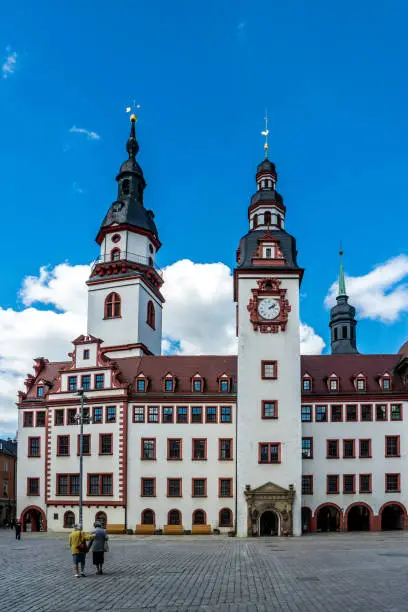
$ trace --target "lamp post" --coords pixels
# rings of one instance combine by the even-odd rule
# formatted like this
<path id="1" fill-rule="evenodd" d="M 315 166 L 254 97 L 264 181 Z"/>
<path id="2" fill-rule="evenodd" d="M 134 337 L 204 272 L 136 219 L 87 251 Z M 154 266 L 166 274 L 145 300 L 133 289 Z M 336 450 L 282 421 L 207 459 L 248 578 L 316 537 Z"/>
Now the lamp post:
<path id="1" fill-rule="evenodd" d="M 80 529 L 82 532 L 83 524 L 83 439 L 84 409 L 84 404 L 87 398 L 85 397 L 83 389 L 79 389 L 77 395 L 81 396 L 80 397 L 80 410 L 79 415 L 76 415 L 75 420 L 79 423 L 80 427 L 80 453 L 79 458 L 80 464 L 79 468 L 80 472 L 79 477 L 79 523 Z"/>

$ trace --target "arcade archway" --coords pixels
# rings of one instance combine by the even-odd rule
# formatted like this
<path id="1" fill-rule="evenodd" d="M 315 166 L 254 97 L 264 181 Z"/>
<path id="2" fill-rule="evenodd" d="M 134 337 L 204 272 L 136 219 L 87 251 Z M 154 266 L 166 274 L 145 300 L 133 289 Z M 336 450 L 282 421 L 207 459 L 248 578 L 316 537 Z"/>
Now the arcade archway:
<path id="1" fill-rule="evenodd" d="M 387 531 L 390 530 L 401 530 L 405 529 L 406 519 L 407 514 L 405 509 L 401 504 L 397 503 L 389 502 L 382 507 L 380 511 L 381 526 L 381 530 Z"/>
<path id="2" fill-rule="evenodd" d="M 312 531 L 312 512 L 310 508 L 308 507 L 302 507 L 301 513 L 302 521 L 302 533 L 308 533 Z"/>
<path id="3" fill-rule="evenodd" d="M 22 530 L 25 532 L 38 532 L 47 530 L 47 523 L 46 516 L 43 510 L 36 506 L 29 506 L 22 511 L 20 521 L 22 525 Z"/>
<path id="4" fill-rule="evenodd" d="M 371 531 L 372 512 L 371 508 L 365 504 L 358 503 L 353 505 L 348 508 L 346 513 L 347 527 L 347 531 Z"/>
<path id="5" fill-rule="evenodd" d="M 259 532 L 260 536 L 274 536 L 278 535 L 279 531 L 279 518 L 276 512 L 271 510 L 267 510 L 262 513 L 260 517 L 260 521 Z"/>
<path id="6" fill-rule="evenodd" d="M 322 532 L 333 532 L 340 531 L 341 527 L 341 517 L 340 510 L 334 505 L 330 504 L 326 504 L 319 508 L 316 514 L 316 530 Z"/>

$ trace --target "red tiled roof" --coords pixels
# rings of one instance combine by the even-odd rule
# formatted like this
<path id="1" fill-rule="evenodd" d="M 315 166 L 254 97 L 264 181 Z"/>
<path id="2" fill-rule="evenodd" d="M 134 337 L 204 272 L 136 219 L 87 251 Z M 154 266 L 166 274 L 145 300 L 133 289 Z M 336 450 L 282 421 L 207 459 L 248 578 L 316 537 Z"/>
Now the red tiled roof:
<path id="1" fill-rule="evenodd" d="M 41 371 L 36 379 L 36 383 L 41 380 L 46 381 L 50 383 L 54 383 L 57 378 L 59 370 L 71 364 L 71 362 L 64 361 L 66 362 L 45 362 L 44 368 Z M 34 384 L 30 390 L 27 394 L 27 399 L 36 399 L 37 397 L 35 386 Z"/>

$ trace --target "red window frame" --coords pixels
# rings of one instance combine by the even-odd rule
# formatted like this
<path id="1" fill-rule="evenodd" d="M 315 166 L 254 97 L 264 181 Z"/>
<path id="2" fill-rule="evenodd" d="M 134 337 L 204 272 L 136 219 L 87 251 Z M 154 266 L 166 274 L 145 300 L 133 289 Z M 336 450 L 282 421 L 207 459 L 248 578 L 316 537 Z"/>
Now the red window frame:
<path id="1" fill-rule="evenodd" d="M 102 456 L 106 456 L 113 455 L 113 433 L 100 433 L 99 436 L 99 455 Z M 110 452 L 102 452 L 102 441 L 103 437 L 109 437 L 110 439 Z"/>
<path id="2" fill-rule="evenodd" d="M 143 497 L 156 497 L 156 477 L 141 477 L 141 491 L 140 496 Z M 153 482 L 153 494 L 151 495 L 146 495 L 144 492 L 144 481 L 146 481 L 147 480 L 152 480 Z"/>
<path id="3" fill-rule="evenodd" d="M 363 422 L 372 422 L 373 420 L 373 405 L 371 404 L 361 404 L 360 407 L 360 421 Z M 371 409 L 369 410 L 370 418 L 368 419 L 363 419 L 363 408 L 367 408 Z"/>
<path id="4" fill-rule="evenodd" d="M 42 385 L 38 385 L 36 391 L 36 395 L 38 399 L 43 399 L 45 394 L 45 389 L 44 385 L 40 384 Z"/>
<path id="5" fill-rule="evenodd" d="M 87 495 L 91 497 L 112 497 L 114 493 L 114 482 L 113 473 L 87 473 Z M 102 493 L 102 488 L 103 476 L 110 476 L 111 478 L 112 486 L 111 493 Z M 90 493 L 90 476 L 99 476 L 98 494 Z"/>
<path id="6" fill-rule="evenodd" d="M 89 349 L 84 349 L 83 352 L 83 360 L 88 360 L 90 357 L 90 353 Z"/>
<path id="7" fill-rule="evenodd" d="M 175 411 L 175 413 L 176 423 L 181 424 L 188 424 L 189 422 L 189 410 L 188 406 L 176 406 Z M 181 409 L 185 410 L 185 414 L 186 420 L 179 420 L 179 409 Z"/>
<path id="8" fill-rule="evenodd" d="M 41 437 L 37 436 L 29 436 L 28 439 L 28 449 L 27 456 L 30 458 L 40 458 L 41 456 Z M 31 454 L 31 441 L 33 440 L 38 440 L 38 448 L 39 450 L 38 455 L 35 455 Z"/>
<path id="9" fill-rule="evenodd" d="M 141 393 L 145 393 L 147 390 L 147 380 L 145 376 L 138 376 L 136 379 L 136 392 Z M 139 390 L 139 382 L 143 382 L 144 384 L 144 388 L 143 390 Z"/>
<path id="10" fill-rule="evenodd" d="M 141 437 L 141 457 L 140 455 L 141 460 L 147 461 L 151 461 L 156 460 L 156 438 L 147 438 L 143 437 L 142 439 Z M 153 443 L 153 452 L 154 456 L 152 458 L 144 456 L 144 442 L 146 441 L 152 441 Z"/>
<path id="11" fill-rule="evenodd" d="M 164 424 L 173 424 L 174 422 L 174 406 L 162 406 L 162 413 L 161 418 L 162 416 L 162 421 L 160 421 Z M 169 411 L 167 410 L 171 410 L 171 420 L 167 420 L 167 416 L 165 421 L 165 411 Z"/>
<path id="12" fill-rule="evenodd" d="M 278 361 L 276 360 L 262 360 L 261 363 L 261 379 L 264 380 L 276 380 L 278 377 Z M 269 366 L 267 365 L 272 365 L 274 368 L 274 375 L 272 376 L 266 376 L 265 373 L 265 366 Z"/>
<path id="13" fill-rule="evenodd" d="M 192 460 L 195 461 L 206 461 L 207 459 L 207 438 L 193 438 L 192 441 Z M 204 441 L 204 457 L 202 458 L 198 458 L 194 457 L 194 442 L 197 441 Z"/>
<path id="14" fill-rule="evenodd" d="M 218 392 L 223 393 L 229 393 L 231 388 L 231 380 L 229 376 L 225 375 L 222 375 L 218 380 Z M 222 384 L 223 382 L 227 382 L 227 388 L 226 390 L 222 390 Z"/>
<path id="15" fill-rule="evenodd" d="M 386 473 L 385 476 L 385 493 L 400 493 L 401 491 L 401 474 L 399 473 Z M 397 476 L 397 480 L 398 484 L 397 489 L 389 489 L 388 486 L 388 477 L 390 476 Z"/>
<path id="16" fill-rule="evenodd" d="M 233 439 L 231 438 L 219 438 L 218 451 L 219 451 L 218 456 L 219 461 L 233 461 Z M 231 457 L 229 458 L 222 458 L 221 455 L 221 450 L 222 442 L 224 441 L 229 441 L 230 443 L 230 449 Z"/>
<path id="17" fill-rule="evenodd" d="M 56 409 L 54 413 L 54 426 L 65 426 L 65 410 L 63 409 Z M 60 414 L 62 413 L 63 417 L 61 425 L 57 423 L 57 413 Z"/>
<path id="18" fill-rule="evenodd" d="M 78 388 L 78 377 L 76 376 L 68 376 L 67 381 L 67 391 L 71 393 L 74 393 Z M 75 384 L 71 386 L 71 382 L 73 383 L 75 380 Z"/>
<path id="19" fill-rule="evenodd" d="M 99 373 L 94 375 L 94 390 L 98 390 L 106 388 L 105 387 L 105 374 L 103 373 Z M 102 379 L 102 384 L 98 381 L 98 377 Z"/>
<path id="20" fill-rule="evenodd" d="M 201 393 L 203 392 L 204 384 L 203 385 L 204 381 L 203 378 L 200 376 L 193 376 L 191 380 L 191 391 L 194 393 Z M 200 388 L 201 389 L 197 390 L 193 387 L 195 387 L 194 383 L 196 382 L 200 382 Z"/>
<path id="21" fill-rule="evenodd" d="M 208 405 L 206 405 L 205 408 L 205 423 L 208 424 L 217 424 L 218 422 L 218 406 Z M 214 409 L 215 407 L 215 419 L 214 421 L 210 420 L 208 420 L 208 409 Z"/>
<path id="22" fill-rule="evenodd" d="M 157 405 L 148 405 L 147 408 L 147 422 L 150 423 L 155 423 L 159 424 L 161 422 L 160 419 L 160 407 Z M 150 417 L 150 409 L 157 409 L 157 420 L 152 420 Z"/>
<path id="23" fill-rule="evenodd" d="M 121 299 L 120 295 L 116 292 L 112 292 L 105 298 L 104 309 L 104 319 L 121 318 Z"/>
<path id="24" fill-rule="evenodd" d="M 166 393 L 170 393 L 175 391 L 175 379 L 173 375 L 167 374 L 163 379 L 163 391 Z M 170 382 L 171 384 L 171 389 L 166 389 L 166 383 L 167 383 Z"/>
<path id="25" fill-rule="evenodd" d="M 182 447 L 183 439 L 181 438 L 167 438 L 167 460 L 170 461 L 181 461 L 183 458 Z M 170 457 L 170 443 L 173 441 L 178 441 L 179 443 L 179 450 L 180 452 L 179 457 Z"/>
<path id="26" fill-rule="evenodd" d="M 232 405 L 229 405 L 223 404 L 219 406 L 218 411 L 219 423 L 222 424 L 232 424 L 233 420 L 233 409 Z M 223 409 L 229 409 L 230 420 L 225 420 L 224 417 Z"/>
<path id="27" fill-rule="evenodd" d="M 40 496 L 40 478 L 38 477 L 27 477 L 27 495 L 28 497 L 35 496 Z M 30 486 L 32 482 L 36 482 L 37 484 L 37 492 L 31 492 L 30 490 Z"/>
<path id="28" fill-rule="evenodd" d="M 318 423 L 327 423 L 328 421 L 328 408 L 327 404 L 322 404 L 318 405 L 315 405 L 315 422 Z M 319 408 L 325 408 L 325 417 L 327 417 L 323 420 L 317 418 Z"/>
<path id="29" fill-rule="evenodd" d="M 57 473 L 56 476 L 56 496 L 61 497 L 67 496 L 69 497 L 78 495 L 76 492 L 72 494 L 72 486 L 71 479 L 76 476 L 79 480 L 80 473 Z M 59 482 L 61 477 L 66 477 L 67 479 L 67 493 L 59 493 Z"/>
<path id="30" fill-rule="evenodd" d="M 192 516 L 192 525 L 203 525 L 207 524 L 207 517 L 206 512 L 202 509 L 197 509 L 193 511 Z M 203 514 L 203 522 L 197 522 L 196 517 L 196 513 L 198 512 L 202 512 Z"/>
<path id="31" fill-rule="evenodd" d="M 345 413 L 346 418 L 346 422 L 358 422 L 358 416 L 359 418 L 358 409 L 358 405 L 356 404 L 346 404 L 345 408 L 346 414 Z M 349 408 L 355 409 L 355 419 L 349 419 Z"/>
<path id="32" fill-rule="evenodd" d="M 86 456 L 90 456 L 91 454 L 91 434 L 83 434 L 83 438 L 85 439 L 86 437 L 89 441 L 89 452 L 84 452 L 83 455 Z M 77 437 L 77 456 L 81 455 L 80 454 L 80 434 L 78 434 Z"/>
<path id="33" fill-rule="evenodd" d="M 385 438 L 385 457 L 388 458 L 396 458 L 400 457 L 400 435 L 386 435 Z M 388 454 L 388 450 L 387 446 L 388 440 L 388 439 L 392 438 L 396 438 L 397 451 L 397 455 L 392 454 Z"/>
<path id="34" fill-rule="evenodd" d="M 110 261 L 113 262 L 120 261 L 121 257 L 121 252 L 120 248 L 116 247 L 115 247 L 111 249 L 110 256 Z"/>
<path id="35" fill-rule="evenodd" d="M 359 458 L 365 459 L 372 458 L 372 440 L 370 439 L 359 439 Z M 368 442 L 369 444 L 369 455 L 367 456 L 361 455 L 361 443 L 364 442 Z"/>
<path id="36" fill-rule="evenodd" d="M 34 415 L 33 411 L 24 411 L 23 414 L 23 427 L 34 427 Z M 29 424 L 27 424 L 28 419 L 29 421 L 28 417 L 30 417 L 31 423 Z"/>
<path id="37" fill-rule="evenodd" d="M 339 378 L 336 376 L 330 376 L 328 379 L 328 391 L 331 393 L 335 393 L 339 392 L 340 388 L 339 382 Z M 336 383 L 336 385 L 334 389 L 331 388 L 331 383 L 332 381 Z"/>
<path id="38" fill-rule="evenodd" d="M 168 476 L 167 481 L 167 497 L 174 498 L 181 498 L 183 497 L 182 484 L 182 478 L 169 478 Z M 180 494 L 178 495 L 169 495 L 170 483 L 170 481 L 179 481 L 179 488 Z"/>
<path id="39" fill-rule="evenodd" d="M 75 417 L 77 414 L 77 409 L 75 408 L 69 408 L 67 411 L 67 426 L 77 425 L 77 420 L 76 422 Z M 73 417 L 71 420 L 71 416 Z"/>
<path id="40" fill-rule="evenodd" d="M 356 378 L 356 382 L 355 387 L 357 392 L 366 392 L 367 388 L 367 378 L 364 376 L 357 376 Z M 363 381 L 364 383 L 363 387 L 365 388 L 359 389 L 358 386 L 359 381 Z"/>
<path id="41" fill-rule="evenodd" d="M 339 475 L 337 474 L 327 474 L 326 477 L 326 494 L 328 495 L 339 494 Z M 337 487 L 336 491 L 329 491 L 329 477 L 334 478 L 332 477 L 336 477 L 337 481 Z"/>
<path id="42" fill-rule="evenodd" d="M 218 481 L 218 497 L 221 498 L 232 498 L 233 496 L 233 478 L 219 478 Z M 225 482 L 229 482 L 229 495 L 221 495 L 222 483 Z"/>
<path id="43" fill-rule="evenodd" d="M 371 473 L 369 474 L 359 474 L 359 493 L 362 494 L 367 493 L 372 493 L 372 475 Z M 361 487 L 361 481 L 362 477 L 368 477 L 369 479 L 369 489 L 367 490 L 362 490 Z"/>
<path id="44" fill-rule="evenodd" d="M 233 514 L 231 509 L 229 508 L 221 508 L 219 512 L 219 527 L 223 528 L 224 527 L 232 527 L 233 525 Z M 222 522 L 221 517 L 223 512 L 226 512 L 224 511 L 228 511 L 229 515 L 229 521 L 224 523 Z"/>
<path id="45" fill-rule="evenodd" d="M 356 481 L 355 474 L 343 474 L 343 494 L 349 495 L 351 494 L 355 494 L 356 492 Z M 345 488 L 345 479 L 347 478 L 352 478 L 352 481 L 353 487 L 351 491 L 346 491 Z"/>
<path id="46" fill-rule="evenodd" d="M 146 421 L 146 407 L 143 405 L 133 405 L 132 408 L 132 419 L 133 423 L 145 423 Z M 135 409 L 139 409 L 141 408 L 142 409 L 143 419 L 141 420 L 136 420 L 135 417 Z"/>
<path id="47" fill-rule="evenodd" d="M 378 403 L 380 404 L 375 404 L 375 420 L 379 422 L 387 422 L 388 420 L 388 405 L 386 404 Z M 383 419 L 379 419 L 377 418 L 378 416 L 377 408 L 381 408 L 379 407 L 385 407 L 385 418 Z"/>
<path id="48" fill-rule="evenodd" d="M 57 453 L 56 453 L 58 457 L 69 457 L 70 455 L 70 435 L 62 434 L 64 435 L 58 435 L 57 438 Z M 61 438 L 68 438 L 68 453 L 66 454 L 61 454 L 60 451 L 60 446 Z"/>
<path id="49" fill-rule="evenodd" d="M 116 423 L 117 421 L 117 406 L 109 405 L 105 407 L 105 423 L 108 424 Z M 115 416 L 114 420 L 109 420 L 108 417 L 109 407 L 110 409 L 114 408 L 115 410 Z"/>
<path id="50" fill-rule="evenodd" d="M 281 443 L 279 442 L 262 442 L 258 443 L 258 463 L 261 464 L 269 465 L 274 464 L 280 464 L 281 462 Z M 262 461 L 261 458 L 261 447 L 267 445 L 268 447 L 268 461 Z M 271 447 L 273 446 L 277 446 L 278 448 L 278 460 L 276 461 L 271 461 Z"/>
<path id="51" fill-rule="evenodd" d="M 99 425 L 103 424 L 103 407 L 101 406 L 95 406 L 93 407 L 92 418 L 92 423 L 95 424 Z M 98 410 L 96 409 L 101 410 L 101 420 L 95 421 L 95 411 Z"/>
<path id="52" fill-rule="evenodd" d="M 141 524 L 150 524 L 155 525 L 155 513 L 152 509 L 148 508 L 145 508 L 141 513 Z M 153 521 L 152 523 L 147 523 L 145 518 L 145 514 L 146 512 L 150 512 L 152 513 Z"/>
<path id="53" fill-rule="evenodd" d="M 169 526 L 170 525 L 177 525 L 182 526 L 182 513 L 180 510 L 176 509 L 172 508 L 174 509 L 169 510 L 167 518 Z M 178 515 L 178 522 L 176 523 L 174 523 L 170 521 L 170 517 L 171 513 L 177 513 Z"/>
<path id="54" fill-rule="evenodd" d="M 342 404 L 333 404 L 331 405 L 330 406 L 330 422 L 343 422 L 344 414 L 344 408 Z M 340 408 L 340 419 L 338 420 L 334 420 L 333 417 L 333 409 L 336 408 Z"/>
<path id="55" fill-rule="evenodd" d="M 276 419 L 278 419 L 278 400 L 262 400 L 262 409 L 261 418 L 265 420 Z M 265 408 L 266 404 L 274 404 L 275 408 L 274 409 L 274 416 L 266 416 L 265 413 Z"/>
<path id="56" fill-rule="evenodd" d="M 46 426 L 46 422 L 47 416 L 46 411 L 40 410 L 42 411 L 36 411 L 36 427 L 44 427 Z M 43 414 L 44 416 L 44 423 L 43 425 L 38 423 L 38 418 L 39 414 Z"/>
<path id="57" fill-rule="evenodd" d="M 204 412 L 203 408 L 205 408 L 201 405 L 202 406 L 190 406 L 190 423 L 193 424 L 203 423 L 203 416 Z M 193 420 L 193 409 L 198 409 L 198 407 L 201 411 L 201 420 L 197 421 Z"/>
<path id="58" fill-rule="evenodd" d="M 197 478 L 192 478 L 192 497 L 195 498 L 203 498 L 207 497 L 207 478 L 199 478 L 195 477 Z M 195 482 L 199 480 L 205 481 L 204 482 L 204 493 L 201 495 L 199 495 L 195 494 L 195 488 L 194 490 L 195 485 Z"/>
<path id="59" fill-rule="evenodd" d="M 355 439 L 343 439 L 343 459 L 355 459 L 356 457 L 355 446 Z M 352 455 L 350 456 L 346 456 L 345 451 L 347 442 L 351 442 L 352 444 Z"/>
<path id="60" fill-rule="evenodd" d="M 392 403 L 389 408 L 390 420 L 392 422 L 398 421 L 402 421 L 403 419 L 403 404 L 401 403 Z M 393 413 L 392 412 L 392 407 L 394 406 L 398 406 L 400 410 L 400 417 L 398 418 L 392 418 Z"/>
<path id="61" fill-rule="evenodd" d="M 326 458 L 329 459 L 338 459 L 340 458 L 339 447 L 339 439 L 327 439 L 326 442 Z M 329 445 L 331 442 L 335 442 L 336 444 L 336 455 L 330 455 L 329 452 Z"/>

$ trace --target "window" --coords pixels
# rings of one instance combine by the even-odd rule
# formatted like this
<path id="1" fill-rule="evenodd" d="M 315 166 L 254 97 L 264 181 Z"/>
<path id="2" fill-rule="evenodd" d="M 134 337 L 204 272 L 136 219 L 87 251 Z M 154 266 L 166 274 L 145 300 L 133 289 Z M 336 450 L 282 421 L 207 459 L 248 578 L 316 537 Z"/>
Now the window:
<path id="1" fill-rule="evenodd" d="M 75 376 L 69 376 L 68 379 L 68 391 L 72 392 L 77 390 L 77 377 Z"/>
<path id="2" fill-rule="evenodd" d="M 171 510 L 168 514 L 168 524 L 171 525 L 180 525 L 182 524 L 181 519 L 181 515 L 180 511 L 176 510 Z"/>
<path id="3" fill-rule="evenodd" d="M 37 398 L 43 398 L 44 396 L 44 387 L 43 385 L 39 385 L 38 387 L 37 385 Z"/>
<path id="4" fill-rule="evenodd" d="M 93 410 L 93 423 L 95 424 L 102 423 L 103 421 L 103 411 L 102 407 L 94 407 Z"/>
<path id="5" fill-rule="evenodd" d="M 76 417 L 77 415 L 77 411 L 74 407 L 74 409 L 68 409 L 67 413 L 68 415 L 67 425 L 76 425 L 77 423 Z"/>
<path id="6" fill-rule="evenodd" d="M 167 459 L 170 460 L 181 460 L 182 458 L 182 440 L 180 439 L 168 439 L 167 442 Z"/>
<path id="7" fill-rule="evenodd" d="M 83 360 L 87 360 L 89 359 L 90 353 L 89 349 L 84 349 L 83 352 Z"/>
<path id="8" fill-rule="evenodd" d="M 307 377 L 303 378 L 303 391 L 311 391 L 312 387 L 312 382 L 311 378 Z"/>
<path id="9" fill-rule="evenodd" d="M 227 379 L 223 379 L 219 381 L 219 391 L 222 392 L 229 392 L 229 380 Z"/>
<path id="10" fill-rule="evenodd" d="M 203 383 L 202 379 L 200 378 L 198 379 L 194 379 L 193 382 L 193 392 L 200 392 L 202 391 Z"/>
<path id="11" fill-rule="evenodd" d="M 225 508 L 219 511 L 219 526 L 222 527 L 232 527 L 233 524 L 232 519 L 232 511 L 229 509 Z"/>
<path id="12" fill-rule="evenodd" d="M 347 339 L 347 326 L 342 326 L 342 337 L 343 339 Z"/>
<path id="13" fill-rule="evenodd" d="M 155 460 L 156 458 L 156 440 L 154 439 L 148 439 L 142 438 L 141 443 L 141 459 L 148 460 Z"/>
<path id="14" fill-rule="evenodd" d="M 155 329 L 155 309 L 152 301 L 150 300 L 147 305 L 147 323 L 154 331 Z"/>
<path id="15" fill-rule="evenodd" d="M 221 423 L 231 423 L 232 421 L 232 410 L 231 406 L 221 406 L 220 409 L 220 417 Z"/>
<path id="16" fill-rule="evenodd" d="M 206 460 L 207 456 L 206 457 L 207 447 L 207 443 L 206 439 L 193 439 L 192 442 L 192 459 L 195 460 Z"/>
<path id="17" fill-rule="evenodd" d="M 376 405 L 376 420 L 379 421 L 386 421 L 387 419 L 387 406 L 382 404 L 380 405 Z"/>
<path id="18" fill-rule="evenodd" d="M 57 409 L 59 410 L 55 410 L 55 420 L 54 422 L 56 426 L 63 425 L 64 425 L 64 410 L 62 409 Z"/>
<path id="19" fill-rule="evenodd" d="M 95 515 L 95 520 L 101 523 L 102 528 L 106 529 L 107 523 L 107 517 L 106 513 L 102 511 L 98 511 Z"/>
<path id="20" fill-rule="evenodd" d="M 81 376 L 81 388 L 84 390 L 89 390 L 90 388 L 91 379 L 90 375 L 85 375 Z"/>
<path id="21" fill-rule="evenodd" d="M 28 457 L 40 457 L 40 438 L 38 437 L 29 437 L 28 440 Z"/>
<path id="22" fill-rule="evenodd" d="M 217 407 L 207 406 L 206 407 L 206 423 L 216 423 L 217 421 Z"/>
<path id="23" fill-rule="evenodd" d="M 157 406 L 149 406 L 148 409 L 148 422 L 151 423 L 159 423 L 159 407 Z"/>
<path id="24" fill-rule="evenodd" d="M 277 419 L 278 417 L 278 402 L 275 400 L 265 400 L 263 401 L 262 402 L 262 419 Z"/>
<path id="25" fill-rule="evenodd" d="M 258 225 L 258 216 L 256 213 L 253 217 L 253 226 L 255 229 Z"/>
<path id="26" fill-rule="evenodd" d="M 177 406 L 176 411 L 176 417 L 177 423 L 188 423 L 188 410 L 187 406 Z"/>
<path id="27" fill-rule="evenodd" d="M 355 422 L 358 420 L 357 417 L 357 406 L 355 405 L 347 405 L 346 408 L 346 420 L 349 422 Z"/>
<path id="28" fill-rule="evenodd" d="M 196 510 L 193 512 L 192 523 L 194 525 L 202 525 L 206 524 L 206 514 L 203 510 L 199 509 L 200 510 Z"/>
<path id="29" fill-rule="evenodd" d="M 75 496 L 79 495 L 79 474 L 56 474 L 56 495 L 61 496 Z"/>
<path id="30" fill-rule="evenodd" d="M 119 261 L 121 257 L 121 252 L 119 248 L 115 248 L 111 250 L 111 261 Z M 109 318 L 111 318 L 110 316 Z"/>
<path id="31" fill-rule="evenodd" d="M 351 494 L 355 493 L 355 475 L 343 475 L 343 493 L 346 494 Z"/>
<path id="32" fill-rule="evenodd" d="M 168 478 L 167 481 L 167 496 L 170 497 L 182 497 L 182 492 L 181 494 L 182 489 L 181 478 Z"/>
<path id="33" fill-rule="evenodd" d="M 173 423 L 173 407 L 163 407 L 162 412 L 162 422 L 165 423 Z"/>
<path id="34" fill-rule="evenodd" d="M 262 361 L 261 363 L 262 373 L 261 378 L 264 379 L 277 379 L 277 361 Z"/>
<path id="35" fill-rule="evenodd" d="M 106 422 L 108 423 L 112 423 L 116 422 L 116 407 L 114 406 L 108 406 L 106 409 Z"/>
<path id="36" fill-rule="evenodd" d="M 339 440 L 335 440 L 331 439 L 333 440 L 327 440 L 326 444 L 327 454 L 327 458 L 339 458 Z"/>
<path id="37" fill-rule="evenodd" d="M 398 421 L 402 420 L 402 405 L 400 404 L 391 404 L 391 421 Z"/>
<path id="38" fill-rule="evenodd" d="M 67 496 L 68 494 L 68 488 L 69 476 L 67 475 L 61 475 L 57 474 L 57 480 L 56 495 L 63 495 Z"/>
<path id="39" fill-rule="evenodd" d="M 316 406 L 316 422 L 327 422 L 327 406 Z"/>
<path id="40" fill-rule="evenodd" d="M 38 496 L 40 493 L 39 486 L 40 488 L 40 479 L 38 478 L 27 478 L 27 495 L 30 496 Z"/>
<path id="41" fill-rule="evenodd" d="M 338 391 L 338 379 L 334 378 L 331 378 L 329 383 L 329 387 L 330 391 Z"/>
<path id="42" fill-rule="evenodd" d="M 302 405 L 301 410 L 301 421 L 304 422 L 311 422 L 312 420 L 312 406 Z"/>
<path id="43" fill-rule="evenodd" d="M 259 463 L 280 463 L 280 443 L 259 443 Z"/>
<path id="44" fill-rule="evenodd" d="M 302 458 L 305 459 L 312 459 L 313 457 L 313 438 L 311 437 L 306 437 L 302 438 Z"/>
<path id="45" fill-rule="evenodd" d="M 113 434 L 100 434 L 99 439 L 99 454 L 102 455 L 111 455 L 113 451 L 112 452 L 113 440 Z"/>
<path id="46" fill-rule="evenodd" d="M 232 455 L 232 446 L 233 442 L 232 439 L 219 439 L 219 460 L 232 460 L 233 456 Z"/>
<path id="47" fill-rule="evenodd" d="M 121 299 L 118 293 L 112 291 L 107 297 L 105 301 L 105 312 L 104 317 L 108 319 L 121 317 Z"/>
<path id="48" fill-rule="evenodd" d="M 130 192 L 130 180 L 128 179 L 124 179 L 122 182 L 122 191 L 124 195 L 128 195 Z"/>
<path id="49" fill-rule="evenodd" d="M 95 376 L 95 388 L 98 389 L 103 389 L 104 387 L 104 374 L 98 374 L 96 375 Z"/>
<path id="50" fill-rule="evenodd" d="M 220 478 L 219 481 L 219 497 L 232 497 L 232 479 L 228 478 Z"/>
<path id="51" fill-rule="evenodd" d="M 88 474 L 88 496 L 100 496 L 104 495 L 108 496 L 113 495 L 113 474 Z"/>
<path id="52" fill-rule="evenodd" d="M 391 388 L 391 379 L 388 377 L 384 377 L 382 381 L 382 386 L 384 391 L 389 391 Z"/>
<path id="53" fill-rule="evenodd" d="M 83 455 L 90 455 L 91 453 L 91 435 L 89 434 L 84 434 L 83 437 Z M 77 441 L 77 455 L 81 454 L 80 453 L 80 438 L 81 438 L 80 434 L 78 434 Z"/>
<path id="54" fill-rule="evenodd" d="M 167 392 L 172 392 L 174 389 L 173 378 L 166 378 L 165 381 L 164 390 Z"/>
<path id="55" fill-rule="evenodd" d="M 75 516 L 73 512 L 71 511 L 66 511 L 64 514 L 63 523 L 63 527 L 66 528 L 72 529 L 74 527 L 75 523 Z"/>
<path id="56" fill-rule="evenodd" d="M 141 481 L 141 496 L 144 497 L 155 497 L 156 495 L 156 479 L 154 478 L 142 478 Z"/>
<path id="57" fill-rule="evenodd" d="M 364 404 L 361 407 L 361 421 L 372 421 L 372 405 L 368 405 Z"/>
<path id="58" fill-rule="evenodd" d="M 154 511 L 150 509 L 147 509 L 142 512 L 141 522 L 144 524 L 154 525 L 155 523 L 155 515 Z"/>
<path id="59" fill-rule="evenodd" d="M 202 423 L 202 418 L 203 410 L 202 406 L 193 406 L 191 409 L 191 422 L 194 423 Z"/>
<path id="60" fill-rule="evenodd" d="M 355 458 L 355 440 L 351 439 L 345 439 L 347 440 L 343 440 L 343 458 Z"/>
<path id="61" fill-rule="evenodd" d="M 57 437 L 57 456 L 69 456 L 70 454 L 70 436 L 66 435 L 62 435 Z"/>
<path id="62" fill-rule="evenodd" d="M 385 492 L 400 492 L 400 474 L 386 474 L 385 477 Z"/>
<path id="63" fill-rule="evenodd" d="M 193 478 L 192 481 L 192 497 L 205 497 L 207 496 L 207 492 L 206 479 L 204 478 L 196 479 L 198 478 Z"/>
<path id="64" fill-rule="evenodd" d="M 332 405 L 331 408 L 331 422 L 341 422 L 342 420 L 342 406 L 340 405 Z"/>
<path id="65" fill-rule="evenodd" d="M 339 493 L 339 476 L 337 475 L 327 475 L 327 494 L 335 494 Z"/>
<path id="66" fill-rule="evenodd" d="M 145 410 L 144 406 L 133 406 L 133 422 L 138 423 L 144 423 L 145 421 Z"/>
<path id="67" fill-rule="evenodd" d="M 69 485 L 69 495 L 75 496 L 79 495 L 79 490 L 80 478 L 79 474 L 73 474 L 70 476 Z"/>
<path id="68" fill-rule="evenodd" d="M 264 224 L 266 225 L 270 225 L 271 223 L 271 213 L 270 211 L 266 211 L 264 214 Z M 267 187 L 269 182 L 270 181 L 266 181 Z"/>
<path id="69" fill-rule="evenodd" d="M 357 378 L 357 390 L 360 391 L 365 391 L 366 389 L 366 382 L 365 378 Z"/>
<path id="70" fill-rule="evenodd" d="M 145 392 L 146 388 L 146 381 L 144 378 L 141 378 L 137 379 L 137 391 L 140 392 Z"/>
<path id="71" fill-rule="evenodd" d="M 360 474 L 359 477 L 359 492 L 362 493 L 371 493 L 372 491 L 372 487 L 371 480 L 372 482 L 371 474 Z"/>
<path id="72" fill-rule="evenodd" d="M 26 427 L 33 427 L 33 412 L 24 412 L 23 415 L 23 426 Z"/>
<path id="73" fill-rule="evenodd" d="M 46 415 L 45 411 L 40 411 L 36 413 L 36 426 L 39 427 L 44 427 L 45 425 L 45 421 Z"/>
<path id="74" fill-rule="evenodd" d="M 302 475 L 302 495 L 312 495 L 313 493 L 313 476 L 311 475 Z"/>
<path id="75" fill-rule="evenodd" d="M 362 458 L 371 458 L 371 439 L 360 439 L 359 442 L 359 457 Z"/>
<path id="76" fill-rule="evenodd" d="M 400 455 L 400 436 L 386 436 L 385 439 L 385 456 L 388 457 L 399 457 Z"/>

